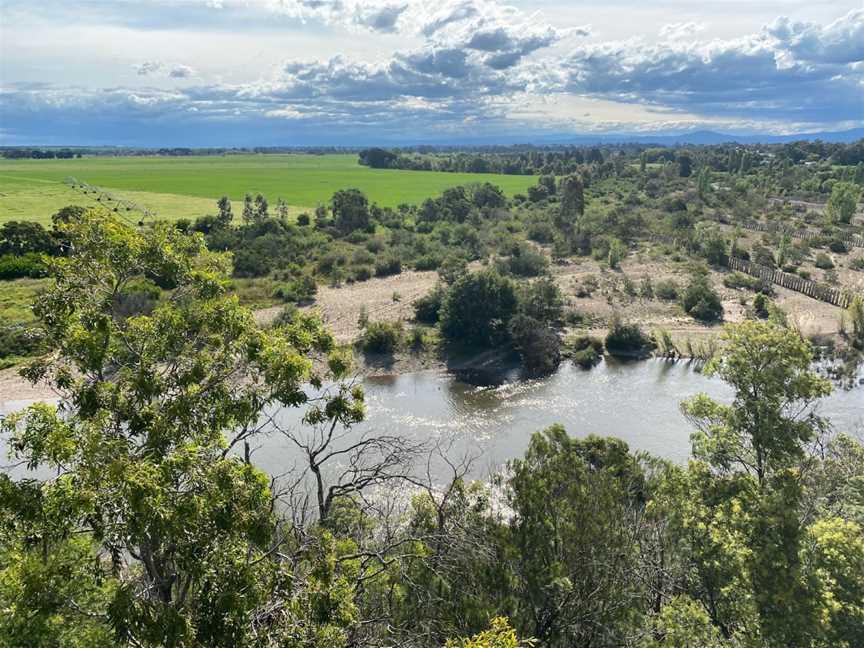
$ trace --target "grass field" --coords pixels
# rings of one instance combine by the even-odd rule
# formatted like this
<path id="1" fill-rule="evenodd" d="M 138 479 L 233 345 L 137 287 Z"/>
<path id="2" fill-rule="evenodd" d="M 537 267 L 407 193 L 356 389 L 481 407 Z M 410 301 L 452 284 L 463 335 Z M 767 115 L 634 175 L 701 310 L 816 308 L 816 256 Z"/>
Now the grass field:
<path id="1" fill-rule="evenodd" d="M 521 192 L 537 181 L 533 177 L 486 174 L 467 174 L 369 169 L 358 164 L 356 155 L 232 155 L 228 156 L 88 158 L 68 160 L 0 160 L 0 222 L 25 219 L 47 222 L 56 210 L 68 204 L 96 204 L 92 198 L 63 184 L 64 179 L 72 177 L 149 208 L 161 218 L 192 218 L 215 211 L 214 200 L 225 194 L 238 204 L 246 192 L 264 194 L 273 207 L 279 197 L 291 205 L 293 213 L 325 202 L 339 189 L 359 187 L 373 201 L 385 206 L 419 202 L 455 185 L 488 181 L 499 186 L 510 195 Z"/>

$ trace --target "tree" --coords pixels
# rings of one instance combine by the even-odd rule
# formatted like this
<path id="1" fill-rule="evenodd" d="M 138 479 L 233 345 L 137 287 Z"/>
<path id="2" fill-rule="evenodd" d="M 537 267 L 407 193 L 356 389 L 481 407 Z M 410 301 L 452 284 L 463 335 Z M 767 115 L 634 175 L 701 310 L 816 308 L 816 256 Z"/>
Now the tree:
<path id="1" fill-rule="evenodd" d="M 370 219 L 368 200 L 364 194 L 357 189 L 338 190 L 331 199 L 332 210 L 337 228 L 344 233 L 348 233 L 358 229 L 365 229 L 369 227 Z"/>
<path id="2" fill-rule="evenodd" d="M 491 620 L 489 629 L 479 633 L 469 638 L 448 640 L 444 648 L 530 648 L 536 644 L 532 639 L 520 641 L 515 630 L 511 628 L 508 620 L 503 617 L 496 617 Z"/>
<path id="3" fill-rule="evenodd" d="M 222 196 L 217 202 L 218 212 L 218 221 L 224 228 L 230 225 L 233 218 L 232 204 L 230 198 L 227 196 Z"/>
<path id="4" fill-rule="evenodd" d="M 746 321 L 739 324 L 728 324 L 722 334 L 720 351 L 704 368 L 707 375 L 716 375 L 733 387 L 735 394 L 732 405 L 720 404 L 702 393 L 682 404 L 682 410 L 699 430 L 693 435 L 693 455 L 726 472 L 736 467 L 754 475 L 760 485 L 764 485 L 770 475 L 799 461 L 803 456 L 803 446 L 813 440 L 825 427 L 824 421 L 815 414 L 812 407 L 816 401 L 831 392 L 830 383 L 810 369 L 813 358 L 811 346 L 797 332 L 766 322 Z"/>
<path id="5" fill-rule="evenodd" d="M 509 462 L 511 476 L 506 485 L 507 500 L 515 515 L 511 525 L 513 585 L 516 591 L 516 627 L 548 646 L 622 645 L 640 586 L 636 573 L 636 540 L 642 520 L 644 478 L 639 464 L 622 441 L 589 436 L 585 439 L 570 438 L 559 424 L 533 435 L 523 458 Z"/>
<path id="6" fill-rule="evenodd" d="M 841 223 L 849 223 L 857 208 L 857 204 L 861 194 L 861 188 L 854 183 L 846 182 L 836 182 L 833 187 L 827 205 L 827 212 L 834 222 Z"/>
<path id="7" fill-rule="evenodd" d="M 254 201 L 255 205 L 255 210 L 254 215 L 257 220 L 264 220 L 269 217 L 268 208 L 268 201 L 262 194 L 258 193 L 256 196 Z"/>
<path id="8" fill-rule="evenodd" d="M 507 323 L 517 309 L 517 299 L 515 287 L 512 281 L 491 270 L 486 270 L 477 273 L 462 275 L 448 290 L 443 300 L 440 313 L 440 323 L 442 334 L 450 341 L 483 346 L 492 345 L 505 339 Z"/>
<path id="9" fill-rule="evenodd" d="M 38 223 L 26 221 L 9 221 L 0 226 L 0 255 L 8 254 L 21 256 L 28 253 L 49 254 L 55 251 L 56 243 L 53 237 Z"/>
<path id="10" fill-rule="evenodd" d="M 246 193 L 244 197 L 244 204 L 242 217 L 245 224 L 249 224 L 253 222 L 255 218 L 255 210 L 253 204 L 253 199 L 251 193 Z"/>
<path id="11" fill-rule="evenodd" d="M 71 244 L 71 255 L 50 262 L 55 280 L 33 307 L 54 353 L 31 364 L 24 373 L 31 381 L 48 383 L 59 395 L 60 405 L 36 404 L 2 421 L 16 459 L 53 476 L 34 488 L 32 481 L 2 479 L 0 513 L 19 522 L 2 544 L 14 551 L 16 567 L 4 570 L 0 582 L 32 581 L 38 570 L 58 570 L 41 577 L 46 589 L 38 599 L 17 599 L 13 623 L 45 614 L 44 601 L 53 599 L 54 624 L 67 628 L 81 618 L 102 624 L 122 645 L 171 646 L 244 646 L 268 636 L 276 643 L 289 636 L 304 646 L 342 646 L 354 615 L 350 584 L 345 580 L 325 535 L 305 536 L 302 544 L 292 546 L 276 521 L 269 479 L 250 463 L 247 441 L 261 430 L 264 409 L 296 406 L 311 400 L 303 385 L 343 378 L 348 367 L 317 319 L 299 314 L 289 323 L 265 332 L 228 291 L 229 258 L 206 250 L 201 235 L 189 236 L 162 222 L 147 230 L 132 229 L 108 213 L 90 212 L 59 226 Z M 171 278 L 176 288 L 150 313 L 128 316 L 117 314 L 113 297 L 145 274 Z M 312 420 L 350 423 L 362 415 L 362 392 L 346 388 L 319 403 Z M 312 371 L 312 354 L 328 355 L 329 372 Z M 8 611 L 8 590 L 0 585 L 0 605 Z M 65 587 L 65 577 L 75 574 L 75 589 Z M 70 552 L 78 556 L 70 572 Z"/>
<path id="12" fill-rule="evenodd" d="M 371 148 L 360 151 L 359 156 L 359 164 L 374 168 L 390 168 L 392 164 L 397 158 L 396 154 L 381 148 Z"/>
<path id="13" fill-rule="evenodd" d="M 566 232 L 571 232 L 578 218 L 584 214 L 585 207 L 584 190 L 583 184 L 580 178 L 575 175 L 571 175 L 562 179 L 559 190 L 560 196 L 560 203 L 556 225 Z"/>
<path id="14" fill-rule="evenodd" d="M 705 201 L 710 191 L 711 186 L 710 182 L 711 176 L 710 168 L 705 164 L 700 170 L 697 181 L 697 187 L 699 196 L 701 200 Z"/>
<path id="15" fill-rule="evenodd" d="M 280 197 L 277 201 L 277 211 L 278 215 L 281 220 L 286 221 L 288 217 L 289 213 L 289 207 L 286 201 Z"/>
<path id="16" fill-rule="evenodd" d="M 690 156 L 686 154 L 682 154 L 677 157 L 678 169 L 678 173 L 679 177 L 686 178 L 690 177 L 692 174 L 692 160 Z"/>
<path id="17" fill-rule="evenodd" d="M 697 273 L 692 277 L 681 298 L 681 304 L 684 310 L 695 319 L 707 323 L 717 322 L 723 318 L 724 310 L 719 294 L 713 289 L 707 276 Z"/>

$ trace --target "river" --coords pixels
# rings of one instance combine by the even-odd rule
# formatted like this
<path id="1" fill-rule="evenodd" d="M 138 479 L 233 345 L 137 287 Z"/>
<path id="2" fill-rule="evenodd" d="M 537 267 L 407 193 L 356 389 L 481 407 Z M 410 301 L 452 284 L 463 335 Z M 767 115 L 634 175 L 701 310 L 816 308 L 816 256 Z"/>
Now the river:
<path id="1" fill-rule="evenodd" d="M 633 449 L 644 450 L 675 461 L 685 461 L 690 451 L 689 436 L 692 428 L 679 411 L 679 402 L 701 391 L 717 399 L 729 401 L 732 391 L 721 381 L 707 378 L 687 363 L 656 359 L 624 363 L 609 359 L 590 370 L 583 370 L 566 361 L 553 376 L 535 380 L 521 380 L 514 374 L 498 376 L 492 385 L 479 386 L 468 384 L 447 373 L 433 371 L 364 379 L 368 418 L 357 426 L 357 433 L 397 434 L 418 440 L 446 440 L 454 454 L 476 456 L 475 471 L 480 475 L 523 453 L 532 433 L 560 422 L 573 437 L 591 434 L 620 437 Z M 864 432 L 864 386 L 850 390 L 838 389 L 820 404 L 819 411 L 831 420 L 836 431 Z M 296 451 L 284 437 L 276 434 L 255 439 L 255 463 L 272 474 L 284 473 L 295 463 Z M 297 409 L 276 413 L 281 426 L 299 426 L 300 414 Z M 21 402 L 0 403 L 0 413 L 22 406 Z"/>

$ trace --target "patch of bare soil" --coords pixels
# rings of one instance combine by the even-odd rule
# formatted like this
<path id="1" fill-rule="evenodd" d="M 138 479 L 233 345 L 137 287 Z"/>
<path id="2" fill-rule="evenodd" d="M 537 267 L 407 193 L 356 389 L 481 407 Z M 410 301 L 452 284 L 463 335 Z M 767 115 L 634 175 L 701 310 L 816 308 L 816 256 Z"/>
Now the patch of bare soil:
<path id="1" fill-rule="evenodd" d="M 384 278 L 375 278 L 361 283 L 345 284 L 340 287 L 320 287 L 314 304 L 306 308 L 320 311 L 324 324 L 332 331 L 338 343 L 350 343 L 360 335 L 358 321 L 364 306 L 370 321 L 402 321 L 413 317 L 413 301 L 431 291 L 439 279 L 436 272 L 405 271 L 398 275 Z M 273 307 L 256 312 L 258 321 L 265 324 L 271 321 L 280 311 L 282 307 Z"/>
<path id="2" fill-rule="evenodd" d="M 16 367 L 0 370 L 0 412 L 8 410 L 15 401 L 43 401 L 52 399 L 57 396 L 47 385 L 39 384 L 34 386 L 20 376 Z"/>

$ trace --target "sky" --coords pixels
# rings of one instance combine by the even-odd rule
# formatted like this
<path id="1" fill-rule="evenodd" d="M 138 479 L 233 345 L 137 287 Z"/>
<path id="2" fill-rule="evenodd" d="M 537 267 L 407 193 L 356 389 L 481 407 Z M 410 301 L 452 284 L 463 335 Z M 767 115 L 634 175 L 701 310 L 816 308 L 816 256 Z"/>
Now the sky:
<path id="1" fill-rule="evenodd" d="M 0 0 L 0 145 L 241 146 L 343 146 L 460 142 L 519 143 L 562 141 L 571 136 L 616 133 L 649 135 L 706 130 L 738 134 L 781 134 L 838 131 L 864 126 L 864 4 L 859 0 L 730 0 L 698 2 L 694 0 L 508 0 Z"/>

